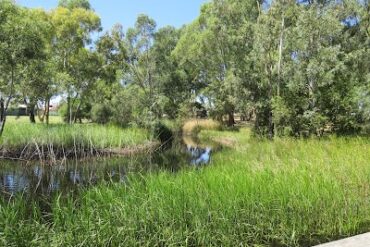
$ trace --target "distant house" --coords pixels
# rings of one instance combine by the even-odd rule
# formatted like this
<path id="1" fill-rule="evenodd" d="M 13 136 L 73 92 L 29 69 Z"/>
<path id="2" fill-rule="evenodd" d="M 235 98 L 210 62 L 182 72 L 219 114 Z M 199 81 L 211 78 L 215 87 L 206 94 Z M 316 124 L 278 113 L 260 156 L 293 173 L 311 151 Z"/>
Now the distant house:
<path id="1" fill-rule="evenodd" d="M 19 116 L 27 116 L 29 114 L 27 105 L 25 104 L 19 104 L 17 105 L 9 108 L 7 115 Z M 59 106 L 58 104 L 52 104 L 54 105 L 50 105 L 49 108 L 50 112 L 58 112 Z"/>

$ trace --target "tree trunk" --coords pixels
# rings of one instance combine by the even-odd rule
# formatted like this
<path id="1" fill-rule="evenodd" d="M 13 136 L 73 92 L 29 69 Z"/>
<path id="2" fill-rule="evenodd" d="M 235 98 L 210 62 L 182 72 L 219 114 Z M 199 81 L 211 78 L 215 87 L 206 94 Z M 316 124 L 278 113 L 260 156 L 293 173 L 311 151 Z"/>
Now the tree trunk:
<path id="1" fill-rule="evenodd" d="M 35 116 L 35 106 L 34 104 L 30 104 L 28 108 L 28 112 L 30 121 L 30 123 L 34 123 L 32 124 L 36 123 Z"/>
<path id="2" fill-rule="evenodd" d="M 268 137 L 271 141 L 274 138 L 275 128 L 273 111 L 272 107 L 273 93 L 272 76 L 272 68 L 270 71 L 270 83 L 268 93 L 269 102 L 268 107 Z"/>
<path id="3" fill-rule="evenodd" d="M 33 100 L 30 100 L 29 104 L 25 98 L 24 101 L 24 102 L 27 106 L 27 111 L 29 118 L 31 124 L 36 123 L 35 116 L 35 102 L 34 104 Z"/>
<path id="4" fill-rule="evenodd" d="M 314 80 L 310 78 L 309 81 L 309 97 L 310 107 L 312 111 L 316 106 L 315 93 L 315 86 L 316 88 Z"/>
<path id="5" fill-rule="evenodd" d="M 1 96 L 0 103 L 0 135 L 1 137 L 4 129 L 4 128 L 6 120 L 6 111 L 4 103 L 4 100 Z"/>
<path id="6" fill-rule="evenodd" d="M 43 110 L 39 108 L 38 103 L 37 105 L 37 115 L 40 122 L 43 123 L 44 122 L 44 118 L 45 116 Z"/>
<path id="7" fill-rule="evenodd" d="M 48 98 L 45 103 L 45 114 L 46 124 L 49 125 L 49 113 L 50 109 L 49 111 L 50 105 L 50 98 Z"/>
<path id="8" fill-rule="evenodd" d="M 271 109 L 269 109 L 269 113 L 268 126 L 268 136 L 271 141 L 274 137 L 274 128 L 273 117 L 273 113 Z"/>
<path id="9" fill-rule="evenodd" d="M 80 103 L 79 103 L 77 108 L 76 111 L 74 118 L 74 123 L 77 123 L 77 119 L 81 118 L 79 116 L 79 112 L 81 108 L 81 100 Z"/>
<path id="10" fill-rule="evenodd" d="M 282 23 L 280 36 L 279 47 L 279 51 L 278 68 L 278 79 L 277 92 L 277 96 L 280 96 L 280 90 L 281 84 L 280 86 L 281 80 L 281 76 L 282 58 L 283 52 L 284 38 L 285 20 L 284 15 L 282 18 Z"/>
<path id="11" fill-rule="evenodd" d="M 67 115 L 68 123 L 71 124 L 72 124 L 72 109 L 71 98 L 69 95 L 67 98 Z"/>
<path id="12" fill-rule="evenodd" d="M 13 96 L 14 85 L 15 77 L 14 67 L 12 67 L 11 72 L 11 77 L 10 90 L 10 94 L 9 94 L 7 99 L 6 102 L 4 100 L 2 96 L 0 96 L 0 136 L 2 136 L 4 129 L 6 121 L 6 112 L 9 106 L 11 100 Z"/>
<path id="13" fill-rule="evenodd" d="M 231 127 L 235 125 L 235 123 L 234 112 L 229 112 L 228 115 L 228 126 Z"/>
<path id="14" fill-rule="evenodd" d="M 316 93 L 316 87 L 315 83 L 316 85 L 315 79 L 316 81 L 316 77 L 311 75 L 307 75 L 308 85 L 308 91 L 310 107 L 311 110 L 315 110 L 314 109 L 316 105 L 316 99 L 315 101 Z M 312 35 L 309 41 L 309 46 L 312 51 L 314 49 L 310 47 L 314 47 L 314 38 Z M 308 64 L 310 61 L 310 57 L 307 61 Z"/>

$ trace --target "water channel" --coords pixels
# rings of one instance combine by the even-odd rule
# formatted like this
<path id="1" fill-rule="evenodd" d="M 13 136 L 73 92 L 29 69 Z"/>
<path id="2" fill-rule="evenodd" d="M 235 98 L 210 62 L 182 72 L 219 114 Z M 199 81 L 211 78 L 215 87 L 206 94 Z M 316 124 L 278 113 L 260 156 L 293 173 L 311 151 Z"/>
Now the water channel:
<path id="1" fill-rule="evenodd" d="M 184 137 L 183 140 L 175 142 L 169 149 L 147 154 L 136 155 L 128 157 L 103 158 L 78 161 L 73 160 L 51 165 L 40 164 L 39 162 L 32 162 L 28 163 L 20 162 L 0 161 L 0 193 L 2 198 L 8 200 L 18 195 L 29 200 L 50 199 L 56 194 L 61 195 L 68 196 L 72 194 L 77 194 L 80 189 L 98 185 L 103 182 L 108 183 L 126 183 L 128 175 L 138 174 L 143 175 L 164 170 L 172 172 L 176 172 L 187 167 L 201 167 L 210 163 L 212 153 L 219 148 L 214 144 L 201 145 L 196 138 Z"/>

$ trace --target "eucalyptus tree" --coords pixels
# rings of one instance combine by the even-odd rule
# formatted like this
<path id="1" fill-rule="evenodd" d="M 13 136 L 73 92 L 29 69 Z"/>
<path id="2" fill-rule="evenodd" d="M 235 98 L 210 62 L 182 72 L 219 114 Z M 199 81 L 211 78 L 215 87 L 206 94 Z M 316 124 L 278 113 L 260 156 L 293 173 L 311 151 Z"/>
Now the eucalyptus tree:
<path id="1" fill-rule="evenodd" d="M 352 72 L 350 68 L 351 52 L 345 44 L 348 40 L 343 39 L 346 35 L 345 14 L 347 9 L 342 3 L 332 2 L 327 4 L 314 3 L 307 6 L 301 6 L 297 14 L 296 22 L 292 30 L 290 40 L 290 49 L 291 59 L 287 59 L 289 70 L 286 77 L 287 87 L 282 101 L 287 114 L 283 115 L 285 122 L 280 124 L 287 127 L 292 134 L 297 135 L 304 133 L 321 135 L 324 129 L 331 128 L 337 132 L 347 132 L 355 129 L 357 107 L 354 101 L 354 95 L 356 87 L 356 80 L 350 79 Z"/>
<path id="2" fill-rule="evenodd" d="M 183 28 L 180 38 L 172 54 L 176 61 L 178 61 L 180 67 L 185 70 L 190 77 L 193 90 L 193 94 L 196 96 L 201 94 L 201 90 L 207 86 L 206 80 L 205 73 L 206 62 L 201 55 L 203 43 L 201 37 L 202 32 L 202 28 L 199 21 L 199 17 L 194 21 L 188 25 Z"/>
<path id="3" fill-rule="evenodd" d="M 73 122 L 72 102 L 71 101 L 73 97 L 76 97 L 77 93 L 74 86 L 77 82 L 78 78 L 76 78 L 76 71 L 71 65 L 71 59 L 77 55 L 85 46 L 91 43 L 91 33 L 95 31 L 99 31 L 101 28 L 100 18 L 95 13 L 90 10 L 79 8 L 74 8 L 70 9 L 59 7 L 51 12 L 51 20 L 55 30 L 55 35 L 53 38 L 53 55 L 57 62 L 58 71 L 63 74 L 60 81 L 64 84 L 65 92 L 67 95 L 69 123 Z"/>
<path id="4" fill-rule="evenodd" d="M 365 81 L 362 76 L 366 70 L 366 49 L 360 45 L 363 41 L 358 41 L 360 24 L 356 24 L 357 20 L 364 20 L 356 15 L 361 13 L 355 3 L 351 8 L 350 1 L 336 2 L 332 1 L 320 2 L 312 2 L 308 4 L 298 4 L 294 2 L 286 2 L 274 1 L 266 12 L 261 14 L 256 25 L 256 35 L 255 50 L 253 59 L 256 63 L 256 81 L 259 86 L 256 90 L 251 91 L 259 97 L 254 97 L 259 106 L 256 122 L 257 130 L 266 130 L 270 137 L 276 134 L 306 135 L 311 134 L 321 135 L 324 130 L 330 128 L 337 132 L 347 132 L 356 130 L 358 123 L 358 113 L 359 105 L 356 101 L 355 95 L 361 83 Z"/>
<path id="5" fill-rule="evenodd" d="M 156 92 L 158 84 L 155 77 L 155 68 L 156 70 L 155 58 L 152 52 L 152 47 L 154 43 L 156 28 L 156 21 L 145 15 L 139 15 L 135 24 L 135 27 L 128 29 L 126 36 L 127 58 L 126 62 L 128 67 L 126 74 L 125 72 L 123 82 L 128 85 L 130 84 L 135 85 L 138 87 L 144 96 L 141 100 L 146 109 L 145 110 L 149 118 L 152 119 L 155 117 L 157 105 L 156 106 L 157 96 Z"/>
<path id="6" fill-rule="evenodd" d="M 343 18 L 344 20 L 345 30 L 341 44 L 345 50 L 347 55 L 345 60 L 346 70 L 347 73 L 345 78 L 344 78 L 349 85 L 353 85 L 355 82 L 356 88 L 352 89 L 351 92 L 355 90 L 353 100 L 355 104 L 351 111 L 354 112 L 353 108 L 357 108 L 358 118 L 356 122 L 352 117 L 350 120 L 355 123 L 359 122 L 360 125 L 364 125 L 368 129 L 370 118 L 370 5 L 369 1 L 364 1 L 360 2 L 353 0 L 349 0 L 345 2 L 345 10 Z M 344 123 L 346 123 L 347 117 L 341 117 Z"/>
<path id="7" fill-rule="evenodd" d="M 27 110 L 31 123 L 35 123 L 35 115 L 36 107 L 39 116 L 42 121 L 46 118 L 48 124 L 49 103 L 51 98 L 58 93 L 58 85 L 56 82 L 56 77 L 57 73 L 51 50 L 53 34 L 53 28 L 50 22 L 50 15 L 45 10 L 39 9 L 28 9 L 28 13 L 31 17 L 33 21 L 33 25 L 36 26 L 42 36 L 44 46 L 42 55 L 30 62 L 26 70 L 20 76 L 20 83 L 17 88 L 17 92 L 27 106 Z M 40 104 L 42 101 L 42 108 L 38 109 Z"/>
<path id="8" fill-rule="evenodd" d="M 155 59 L 155 70 L 158 86 L 158 104 L 160 108 L 156 110 L 159 112 L 165 114 L 171 118 L 175 118 L 179 116 L 181 106 L 185 104 L 189 101 L 193 87 L 190 77 L 185 68 L 182 68 L 179 64 L 178 60 L 172 54 L 176 47 L 181 35 L 181 29 L 177 29 L 171 26 L 160 28 L 155 34 L 154 45 L 153 44 L 152 52 Z"/>
<path id="9" fill-rule="evenodd" d="M 96 50 L 102 58 L 101 79 L 98 83 L 95 94 L 94 99 L 95 97 L 94 103 L 103 104 L 107 101 L 111 101 L 115 93 L 122 88 L 121 82 L 123 75 L 127 71 L 128 67 L 126 62 L 127 60 L 127 50 L 125 36 L 122 25 L 116 24 L 111 30 L 102 35 L 96 43 Z"/>
<path id="10" fill-rule="evenodd" d="M 21 82 L 16 88 L 19 99 L 19 101 L 23 101 L 26 106 L 27 104 L 27 111 L 31 123 L 36 123 L 35 114 L 37 110 L 40 122 L 44 122 L 44 118 L 48 124 L 48 112 L 50 103 L 50 99 L 58 92 L 57 86 L 54 82 L 54 78 L 55 72 L 54 67 L 49 61 L 42 59 L 30 63 L 27 70 L 20 76 Z"/>
<path id="11" fill-rule="evenodd" d="M 286 119 L 287 110 L 284 103 L 286 85 L 287 81 L 285 80 L 288 70 L 287 65 L 293 53 L 290 46 L 294 39 L 291 31 L 295 23 L 296 15 L 299 11 L 299 8 L 294 1 L 273 1 L 266 12 L 260 14 L 254 27 L 255 38 L 252 59 L 254 62 L 252 73 L 254 74 L 252 83 L 250 84 L 252 95 L 252 99 L 255 106 L 256 118 L 255 125 L 255 129 L 258 133 L 268 135 L 270 139 L 275 135 L 279 128 Z"/>
<path id="12" fill-rule="evenodd" d="M 222 120 L 223 114 L 228 114 L 229 118 L 228 122 L 229 126 L 234 124 L 235 98 L 235 93 L 237 89 L 235 84 L 238 80 L 230 79 L 235 77 L 234 68 L 235 70 L 232 42 L 234 27 L 229 25 L 227 16 L 230 9 L 229 1 L 215 1 L 211 4 L 203 6 L 200 18 L 200 23 L 203 27 L 204 31 L 202 34 L 202 48 L 203 58 L 208 59 L 205 63 L 207 66 L 206 71 L 208 82 L 207 88 L 204 91 L 213 106 L 213 113 L 215 117 Z"/>
<path id="13" fill-rule="evenodd" d="M 223 86 L 225 86 L 225 82 L 229 66 L 230 59 L 228 49 L 228 36 L 226 33 L 227 27 L 223 25 L 214 14 L 214 3 L 209 3 L 203 6 L 200 17 L 187 27 L 179 42 L 178 46 L 175 51 L 175 55 L 179 58 L 183 66 L 190 64 L 194 71 L 194 80 L 198 83 L 201 90 L 198 94 L 202 94 L 208 98 L 214 116 L 222 121 L 223 109 L 223 104 L 227 102 L 225 95 L 220 93 Z M 227 89 L 223 90 L 227 95 Z"/>
<path id="14" fill-rule="evenodd" d="M 23 74 L 32 67 L 32 63 L 36 60 L 43 57 L 44 55 L 45 44 L 43 38 L 44 36 L 38 24 L 28 10 L 17 6 L 11 1 L 0 1 L 0 31 L 0 69 L 1 73 L 0 82 L 0 135 L 2 134 L 6 121 L 6 112 L 12 99 L 13 99 L 16 94 L 16 88 L 21 82 L 21 75 Z"/>
<path id="15" fill-rule="evenodd" d="M 67 8 L 69 9 L 82 8 L 87 10 L 91 10 L 92 9 L 90 4 L 89 0 L 59 0 L 59 4 L 57 4 L 61 7 Z"/>
<path id="16" fill-rule="evenodd" d="M 73 122 L 76 122 L 81 114 L 79 114 L 82 106 L 90 101 L 90 98 L 95 87 L 102 74 L 103 60 L 102 56 L 98 52 L 90 50 L 85 48 L 81 48 L 78 53 L 72 56 L 70 60 L 71 72 L 73 75 L 73 79 L 72 86 L 75 94 L 71 102 L 70 106 L 73 117 Z"/>
<path id="17" fill-rule="evenodd" d="M 228 115 L 228 125 L 234 125 L 234 114 L 240 101 L 245 100 L 241 97 L 240 88 L 243 83 L 248 83 L 250 76 L 244 71 L 248 70 L 248 58 L 253 46 L 253 37 L 252 26 L 259 13 L 260 2 L 252 1 L 230 0 L 226 1 L 216 0 L 203 5 L 199 18 L 187 27 L 174 53 L 180 60 L 182 65 L 192 67 L 194 71 L 194 80 L 199 83 L 201 90 L 200 94 L 205 95 L 210 106 L 211 112 L 217 119 L 222 120 L 223 115 Z"/>

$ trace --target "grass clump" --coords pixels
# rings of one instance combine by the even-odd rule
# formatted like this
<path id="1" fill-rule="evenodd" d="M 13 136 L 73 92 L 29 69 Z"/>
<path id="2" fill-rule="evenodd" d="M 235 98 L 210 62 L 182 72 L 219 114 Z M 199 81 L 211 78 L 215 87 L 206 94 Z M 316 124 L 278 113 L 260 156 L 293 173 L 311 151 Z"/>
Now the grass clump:
<path id="1" fill-rule="evenodd" d="M 210 119 L 193 119 L 185 122 L 182 128 L 183 133 L 186 135 L 190 135 L 197 134 L 202 130 L 219 130 L 221 127 L 220 123 Z"/>
<path id="2" fill-rule="evenodd" d="M 328 241 L 365 232 L 370 230 L 370 170 L 368 154 L 370 150 L 370 141 L 363 138 L 338 138 L 334 137 L 322 140 L 312 139 L 305 140 L 289 139 L 280 139 L 273 141 L 251 139 L 249 129 L 243 129 L 239 132 L 225 132 L 207 131 L 201 135 L 212 137 L 234 137 L 238 144 L 215 154 L 211 166 L 201 169 L 186 169 L 175 175 L 167 172 L 140 177 L 130 176 L 126 185 L 101 186 L 85 191 L 78 201 L 71 201 L 63 206 L 58 198 L 52 206 L 52 222 L 46 230 L 38 217 L 25 220 L 20 212 L 15 215 L 17 208 L 11 205 L 6 205 L 0 209 L 0 221 L 7 228 L 6 233 L 0 229 L 0 242 L 10 245 L 17 245 L 17 241 L 28 241 L 42 246 L 47 244 L 58 246 L 90 245 L 99 246 L 272 246 L 309 246 Z M 26 236 L 19 240 L 15 236 Z M 15 223 L 8 226 L 6 222 Z M 19 229 L 16 225 L 23 225 Z"/>
<path id="3" fill-rule="evenodd" d="M 119 127 L 108 125 L 107 126 L 91 124 L 79 125 L 56 124 L 47 126 L 40 124 L 33 125 L 27 124 L 11 124 L 9 123 L 6 130 L 3 135 L 0 142 L 2 146 L 10 148 L 22 147 L 32 143 L 37 143 L 40 145 L 50 145 L 72 147 L 75 145 L 81 146 L 83 145 L 87 146 L 92 145 L 96 148 L 103 148 L 124 147 L 144 143 L 148 138 L 148 134 L 145 130 L 137 128 L 131 128 L 123 129 Z"/>
<path id="4" fill-rule="evenodd" d="M 9 121 L 6 126 L 5 130 L 0 140 L 0 145 L 2 152 L 6 156 L 14 156 L 18 158 L 21 154 L 28 158 L 36 152 L 46 152 L 49 156 L 51 152 L 58 156 L 62 156 L 67 153 L 83 153 L 95 150 L 96 151 L 116 148 L 114 149 L 133 147 L 147 143 L 150 138 L 148 131 L 140 128 L 128 128 L 124 129 L 113 125 L 83 124 L 76 124 L 72 125 L 57 123 L 48 125 L 42 124 L 32 124 L 20 121 Z"/>

